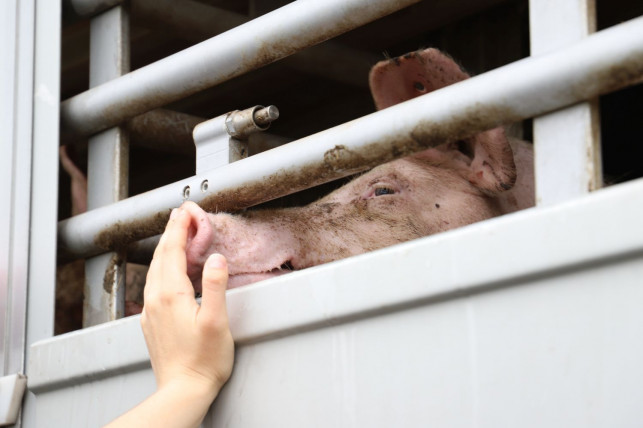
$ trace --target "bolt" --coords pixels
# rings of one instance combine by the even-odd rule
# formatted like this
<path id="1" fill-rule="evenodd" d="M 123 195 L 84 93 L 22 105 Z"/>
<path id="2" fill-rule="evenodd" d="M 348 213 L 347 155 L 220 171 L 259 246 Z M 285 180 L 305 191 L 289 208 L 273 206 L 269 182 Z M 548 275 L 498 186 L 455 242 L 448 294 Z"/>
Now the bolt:
<path id="1" fill-rule="evenodd" d="M 257 125 L 261 127 L 269 125 L 272 121 L 276 120 L 279 116 L 279 111 L 277 107 L 271 104 L 270 106 L 260 109 L 255 112 L 253 117 L 254 121 Z"/>

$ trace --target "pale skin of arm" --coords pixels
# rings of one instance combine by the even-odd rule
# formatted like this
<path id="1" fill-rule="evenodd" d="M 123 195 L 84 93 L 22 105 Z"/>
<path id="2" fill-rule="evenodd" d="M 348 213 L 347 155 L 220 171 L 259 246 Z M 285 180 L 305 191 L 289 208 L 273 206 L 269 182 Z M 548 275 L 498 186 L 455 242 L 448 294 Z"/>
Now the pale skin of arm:
<path id="1" fill-rule="evenodd" d="M 148 272 L 144 295 L 145 303 L 141 317 L 141 323 L 157 384 L 157 391 L 137 406 L 109 424 L 108 428 L 127 427 L 199 427 L 211 404 L 231 374 L 234 356 L 234 345 L 229 328 L 225 300 L 225 293 L 228 277 L 227 264 L 224 257 L 217 254 L 210 256 L 204 268 L 202 280 L 202 302 L 200 306 L 195 300 L 193 287 L 186 273 L 186 247 L 193 217 L 190 212 L 190 201 L 173 211 L 164 233 L 157 247 Z"/>

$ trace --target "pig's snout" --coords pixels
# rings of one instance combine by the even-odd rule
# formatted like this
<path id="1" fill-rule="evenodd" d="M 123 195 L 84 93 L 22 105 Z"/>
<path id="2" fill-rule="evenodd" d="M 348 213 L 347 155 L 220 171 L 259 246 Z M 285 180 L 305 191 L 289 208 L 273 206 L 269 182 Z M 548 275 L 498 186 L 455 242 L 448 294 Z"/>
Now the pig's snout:
<path id="1" fill-rule="evenodd" d="M 271 222 L 263 223 L 250 222 L 247 218 L 225 214 L 206 214 L 206 222 L 200 216 L 193 224 L 194 230 L 188 242 L 187 251 L 188 275 L 194 284 L 196 291 L 200 291 L 203 266 L 209 255 L 216 253 L 222 254 L 228 259 L 229 275 L 229 281 L 228 288 L 233 288 L 287 273 L 295 269 L 293 262 L 293 256 L 296 252 L 298 241 L 288 234 L 284 228 Z"/>
<path id="2" fill-rule="evenodd" d="M 214 233 L 212 226 L 209 219 L 209 215 L 196 204 L 192 202 L 187 202 L 182 205 L 182 209 L 186 210 L 190 213 L 191 219 L 186 248 L 186 252 L 187 272 L 188 276 L 193 283 L 196 291 L 200 293 L 201 287 L 201 277 L 203 267 L 207 258 L 211 253 L 208 252 L 210 248 Z"/>

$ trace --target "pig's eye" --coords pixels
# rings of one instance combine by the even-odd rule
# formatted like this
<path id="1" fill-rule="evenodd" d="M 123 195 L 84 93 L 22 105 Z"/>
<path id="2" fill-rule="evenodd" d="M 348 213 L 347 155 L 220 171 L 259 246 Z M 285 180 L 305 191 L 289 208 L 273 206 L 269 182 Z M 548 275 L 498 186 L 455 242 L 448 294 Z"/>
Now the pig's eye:
<path id="1" fill-rule="evenodd" d="M 387 195 L 394 194 L 395 192 L 392 188 L 384 187 L 379 187 L 374 190 L 374 195 L 377 196 Z"/>
<path id="2" fill-rule="evenodd" d="M 424 92 L 426 91 L 425 86 L 420 82 L 414 82 L 413 86 L 417 91 Z"/>

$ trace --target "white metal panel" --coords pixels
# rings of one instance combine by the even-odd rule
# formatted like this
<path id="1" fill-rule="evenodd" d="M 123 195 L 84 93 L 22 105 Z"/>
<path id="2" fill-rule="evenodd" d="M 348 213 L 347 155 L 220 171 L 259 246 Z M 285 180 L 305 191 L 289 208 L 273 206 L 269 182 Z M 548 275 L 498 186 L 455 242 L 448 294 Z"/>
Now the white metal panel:
<path id="1" fill-rule="evenodd" d="M 26 388 L 27 381 L 25 376 L 21 374 L 14 374 L 12 375 L 0 377 L 0 426 L 13 425 L 17 422 L 24 392 Z"/>
<path id="2" fill-rule="evenodd" d="M 555 204 L 587 193 L 602 186 L 602 170 L 600 140 L 600 129 L 598 101 L 594 99 L 535 119 L 533 126 L 535 158 L 536 202 L 541 205 Z M 596 22 L 595 11 L 595 0 L 531 0 L 529 4 L 530 10 L 530 39 L 532 55 L 541 55 L 579 41 L 595 31 Z"/>
<path id="3" fill-rule="evenodd" d="M 238 352 L 234 375 L 217 401 L 204 426 L 425 426 L 430 423 L 446 426 L 589 426 L 638 426 L 643 414 L 638 404 L 643 400 L 643 372 L 638 369 L 643 353 L 643 314 L 639 303 L 643 298 L 643 229 L 638 226 L 643 213 L 643 180 L 600 191 L 555 208 L 528 210 L 371 253 L 298 272 L 228 293 L 229 314 Z M 53 425 L 82 426 L 102 424 L 127 408 L 124 397 L 134 403 L 154 386 L 150 370 L 142 370 L 147 358 L 137 318 L 130 318 L 34 344 L 30 366 L 30 386 L 38 395 L 39 417 Z"/>
<path id="4" fill-rule="evenodd" d="M 24 377 L 18 374 L 25 372 L 25 349 L 27 325 L 27 295 L 30 241 L 32 150 L 33 83 L 34 1 L 28 0 L 22 1 L 13 0 L 0 3 L 0 49 L 3 53 L 3 59 L 0 64 L 0 171 L 0 268 L 0 376 L 2 383 L 0 389 L 3 405 L 0 424 L 16 421 L 24 390 Z"/>
<path id="5" fill-rule="evenodd" d="M 21 41 L 33 39 L 33 30 L 22 17 L 28 15 L 32 5 L 27 2 L 21 6 L 17 1 L 8 1 L 0 4 L 0 48 L 3 53 L 3 59 L 0 63 L 0 93 L 4 95 L 0 100 L 0 184 L 0 258 L 0 376 L 18 373 L 23 371 L 25 325 L 26 293 L 27 282 L 26 271 L 28 248 L 29 187 L 30 173 L 30 127 L 31 103 L 25 101 L 24 97 L 30 98 L 31 86 L 28 80 L 19 76 L 21 71 L 27 78 L 32 72 L 29 46 Z M 20 48 L 26 48 L 25 53 L 20 52 Z M 25 138 L 25 143 L 21 143 L 20 138 Z"/>
<path id="6" fill-rule="evenodd" d="M 29 245 L 27 325 L 26 345 L 53 336 L 54 303 L 55 297 L 56 242 L 58 160 L 58 140 L 60 95 L 60 81 L 59 74 L 51 70 L 60 70 L 61 2 L 46 0 L 20 1 L 21 5 L 33 5 L 32 15 L 24 17 L 35 27 L 35 36 L 32 44 L 33 50 L 34 72 L 31 82 L 33 86 L 33 98 L 28 98 L 28 102 L 33 102 L 33 148 L 30 162 L 33 173 L 30 187 L 31 209 L 32 215 L 28 218 L 30 228 Z M 34 420 L 36 404 L 33 394 L 28 391 L 24 402 L 22 427 L 35 427 Z M 28 356 L 29 347 L 25 351 Z"/>

